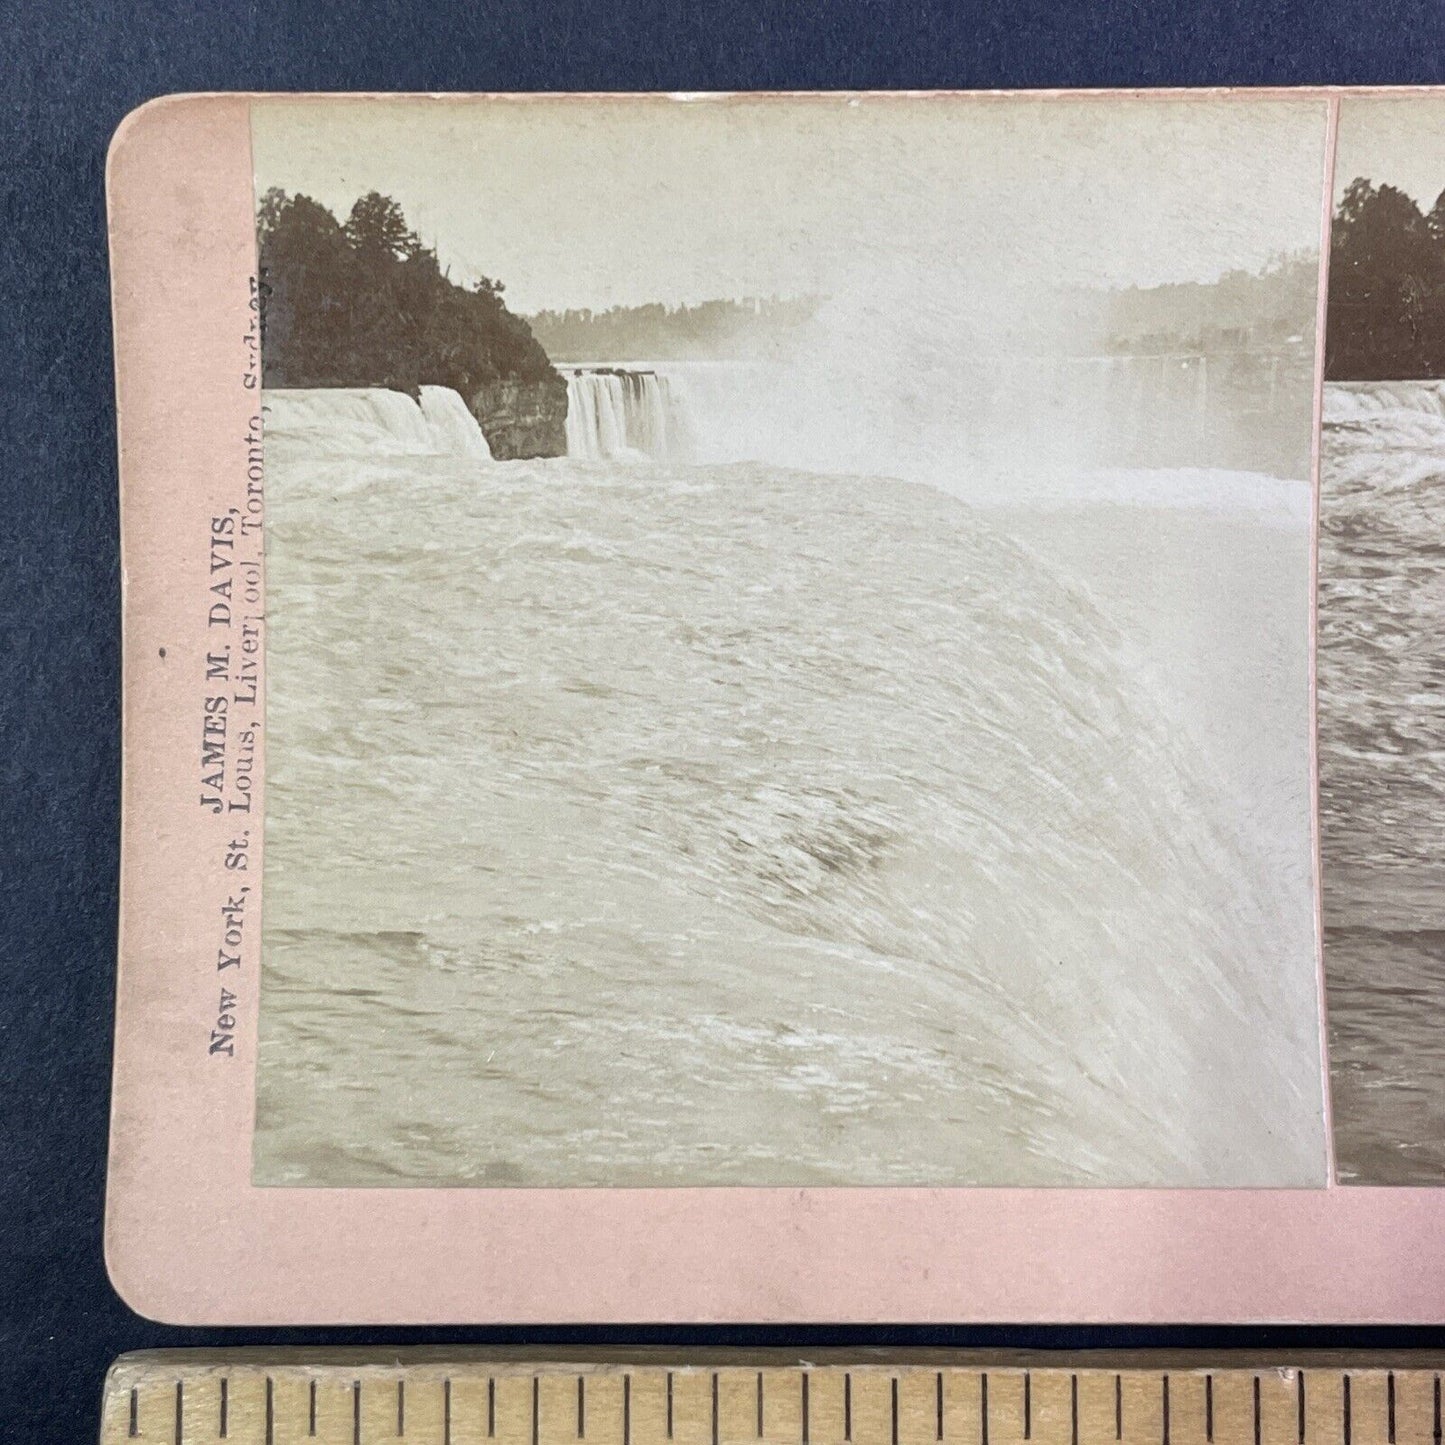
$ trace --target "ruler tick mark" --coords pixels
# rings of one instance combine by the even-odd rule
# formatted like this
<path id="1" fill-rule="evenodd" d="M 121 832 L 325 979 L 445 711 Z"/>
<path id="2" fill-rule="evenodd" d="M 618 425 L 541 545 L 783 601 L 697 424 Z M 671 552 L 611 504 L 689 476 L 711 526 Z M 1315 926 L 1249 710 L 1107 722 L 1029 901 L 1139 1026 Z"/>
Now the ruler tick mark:
<path id="1" fill-rule="evenodd" d="M 1083 1369 L 1042 1367 L 1043 1415 L 1035 1420 L 1032 1368 L 1007 1367 L 1006 1393 L 1019 1386 L 1019 1416 L 1006 1398 L 1002 1422 L 994 1429 L 988 1401 L 988 1371 L 906 1366 L 874 1371 L 864 1383 L 863 1418 L 854 1420 L 853 1373 L 843 1366 L 796 1368 L 772 1375 L 752 1364 L 728 1370 L 728 1422 L 721 1419 L 722 1362 L 715 1360 L 688 1370 L 681 1401 L 675 1394 L 675 1369 L 666 1371 L 666 1439 L 656 1437 L 656 1445 L 741 1445 L 753 1429 L 754 1445 L 965 1445 L 1100 1445 L 1108 1438 L 1107 1395 L 1097 1413 L 1082 1385 L 1108 1387 L 1103 1370 L 1084 1381 Z M 200 1435 L 226 1445 L 243 1438 L 264 1445 L 318 1438 L 321 1428 L 321 1383 L 328 1387 L 328 1418 L 345 1410 L 345 1390 L 351 1389 L 351 1430 L 342 1425 L 344 1412 L 329 1424 L 327 1438 L 362 1445 L 380 1428 L 381 1438 L 401 1442 L 428 1436 L 425 1419 L 432 1419 L 436 1445 L 560 1445 L 573 1438 L 571 1409 L 562 1409 L 561 1393 L 549 1397 L 548 1418 L 542 1420 L 540 1373 L 557 1374 L 548 1390 L 559 1389 L 570 1370 L 562 1363 L 506 1378 L 509 1391 L 532 1379 L 532 1422 L 529 1433 L 518 1434 L 522 1420 L 511 1393 L 500 1403 L 513 1412 L 504 1420 L 497 1417 L 497 1380 L 483 1365 L 468 1376 L 463 1392 L 487 1381 L 486 1436 L 471 1405 L 455 1416 L 457 1372 L 441 1379 L 441 1410 L 407 1422 L 407 1397 L 419 1374 L 391 1360 L 392 1369 L 346 1379 L 345 1368 L 248 1367 L 234 1377 L 223 1363 L 196 1374 L 169 1366 L 132 1387 L 121 1384 L 106 1407 L 116 1440 L 172 1441 L 179 1445 Z M 1130 1374 L 1129 1435 L 1124 1432 L 1123 1370 L 1114 1375 L 1114 1434 L 1119 1445 L 1190 1445 L 1331 1445 L 1329 1419 L 1340 1409 L 1333 1445 L 1415 1445 L 1414 1428 L 1425 1425 L 1426 1383 L 1431 1391 L 1431 1429 L 1419 1431 L 1420 1445 L 1445 1445 L 1445 1370 L 1383 1370 L 1366 1374 L 1366 1395 L 1355 1403 L 1354 1370 L 1362 1365 L 1353 1359 L 1344 1367 L 1296 1369 L 1292 1391 L 1287 1370 L 1231 1371 L 1224 1388 L 1236 1393 L 1249 1383 L 1252 1411 L 1238 1399 L 1239 1432 L 1216 1409 L 1235 1410 L 1215 1389 L 1214 1373 L 1188 1371 L 1179 1397 L 1174 1365 Z M 634 1374 L 619 1369 L 604 1380 L 604 1397 L 621 1376 L 620 1429 L 604 1420 L 608 1407 L 602 1395 L 597 1436 L 590 1429 L 590 1374 L 578 1373 L 575 1445 L 650 1445 L 632 1429 L 648 1430 L 633 1414 Z M 812 1397 L 815 1368 L 821 1368 L 826 1413 L 840 1401 L 829 1393 L 841 1379 L 841 1411 L 830 1440 L 822 1439 Z M 785 1400 L 796 1385 L 799 1414 L 786 1440 L 776 1429 L 790 1409 Z M 211 1425 L 205 1423 L 206 1406 L 187 1390 L 196 1381 L 213 1390 Z M 977 1427 L 958 1413 L 976 1380 L 978 1389 Z M 740 1398 L 749 1369 L 753 1370 L 753 1400 L 744 1426 Z M 381 1404 L 387 1378 L 396 1388 L 396 1424 L 387 1423 L 393 1406 Z M 1160 1391 L 1157 1423 L 1147 1419 L 1150 1378 Z M 883 1382 L 889 1385 L 887 1433 L 879 1430 Z M 645 1372 L 643 1392 L 663 1382 Z M 1362 1409 L 1360 1441 L 1353 1439 L 1357 1409 Z M 1270 1388 L 1269 1419 L 1264 1419 L 1264 1385 Z M 422 1379 L 423 1397 L 434 1387 L 435 1376 Z M 240 1381 L 241 1395 L 231 1400 L 232 1380 Z M 932 1373 L 932 1410 L 924 1404 Z M 363 1422 L 363 1385 L 371 1415 Z M 1284 1410 L 1295 1405 L 1292 1432 Z M 1060 1391 L 1068 1381 L 1068 1416 Z M 1172 1418 L 1176 1396 L 1184 1413 Z M 965 1393 L 948 1398 L 958 1381 Z M 933 1441 L 925 1433 L 932 1415 Z M 700 1392 L 706 1378 L 711 1399 Z M 139 1416 L 142 1393 L 147 1416 Z"/>
<path id="2" fill-rule="evenodd" d="M 362 1385 L 379 1396 L 369 1407 L 381 1421 L 382 1438 L 393 1439 L 385 1422 L 391 1408 L 380 1409 L 385 1375 L 336 1379 L 340 1371 L 321 1369 L 311 1375 L 247 1369 L 240 1378 L 243 1392 L 233 1421 L 230 1375 L 212 1367 L 203 1377 L 207 1388 L 217 1389 L 211 1427 L 204 1424 L 204 1404 L 199 1418 L 186 1420 L 186 1383 L 198 1377 L 189 1373 L 178 1375 L 173 1366 L 133 1387 L 120 1386 L 107 1407 L 118 1438 L 164 1440 L 164 1432 L 170 1424 L 176 1445 L 199 1433 L 218 1442 L 233 1440 L 232 1423 L 245 1439 L 276 1445 L 292 1439 L 317 1438 L 319 1431 L 319 1385 L 324 1382 L 337 1398 L 328 1410 L 343 1409 L 345 1385 L 351 1385 L 351 1431 L 346 1431 L 339 1420 L 327 1427 L 357 1445 L 372 1438 L 362 1421 Z M 1381 1445 L 1414 1445 L 1412 1418 L 1414 1381 L 1430 1381 L 1433 1394 L 1431 1432 L 1419 1434 L 1422 1445 L 1445 1445 L 1442 1418 L 1445 1413 L 1445 1372 L 1408 1372 L 1401 1378 L 1395 1369 L 1367 1375 L 1364 1424 L 1359 1443 L 1354 1440 L 1355 1411 L 1353 1368 L 1364 1368 L 1353 1361 L 1350 1368 L 1296 1369 L 1294 1391 L 1289 1390 L 1288 1373 L 1270 1373 L 1270 1420 L 1264 1421 L 1263 1372 L 1240 1371 L 1225 1382 L 1229 1390 L 1249 1380 L 1252 1394 L 1252 1429 L 1241 1420 L 1243 1445 L 1277 1445 L 1290 1434 L 1285 1410 L 1290 1392 L 1295 1395 L 1295 1439 L 1288 1445 L 1329 1445 L 1326 1418 L 1334 1413 L 1328 1397 L 1338 1387 L 1339 1431 L 1334 1445 L 1366 1445 L 1367 1437 Z M 791 1377 L 797 1381 L 800 1416 L 790 1445 L 914 1445 L 927 1440 L 925 1420 L 933 1415 L 934 1445 L 964 1445 L 970 1430 L 965 1420 L 948 1423 L 948 1389 L 953 1388 L 944 1369 L 933 1368 L 933 1411 L 911 1393 L 908 1430 L 904 1432 L 902 1384 L 906 1377 L 910 1391 L 927 1389 L 928 1367 L 894 1366 L 894 1372 L 869 1372 L 863 1404 L 874 1425 L 866 1419 L 855 1422 L 851 1369 L 824 1367 L 822 1377 L 828 1392 L 842 1376 L 841 1429 L 829 1442 L 820 1439 L 812 1412 L 812 1369 L 776 1373 L 773 1382 L 784 1394 L 769 1404 L 767 1370 L 754 1369 L 754 1407 L 749 1411 L 756 1441 L 787 1445 L 771 1427 L 779 1425 Z M 1099 1426 L 1107 1431 L 1106 1416 L 1099 1420 L 1088 1400 L 1081 1401 L 1081 1374 L 1064 1368 L 1043 1368 L 1045 1416 L 1034 1419 L 1031 1369 L 1008 1368 L 1006 1386 L 1020 1385 L 1020 1415 L 1010 1421 L 1011 1407 L 1006 1401 L 1001 1435 L 991 1427 L 988 1371 L 958 1372 L 967 1389 L 979 1382 L 979 1413 L 975 1445 L 1026 1445 L 1100 1445 Z M 1157 1381 L 1161 1413 L 1153 1445 L 1189 1445 L 1188 1436 L 1201 1445 L 1239 1445 L 1226 1421 L 1216 1430 L 1216 1394 L 1213 1373 L 1188 1374 L 1180 1423 L 1172 1417 L 1176 1394 L 1172 1368 L 1131 1373 L 1131 1391 L 1138 1391 L 1131 1408 L 1129 1440 L 1148 1445 L 1148 1380 Z M 748 1438 L 740 1417 L 741 1399 L 730 1395 L 728 1432 L 721 1430 L 721 1367 L 710 1370 L 710 1435 L 699 1435 L 704 1397 L 692 1394 L 693 1386 L 701 1387 L 704 1366 L 688 1381 L 678 1422 L 673 1370 L 666 1371 L 666 1439 L 697 1445 L 737 1445 Z M 560 1395 L 549 1405 L 547 1421 L 541 1420 L 540 1369 L 532 1373 L 531 1436 L 498 1436 L 497 1376 L 487 1377 L 484 1366 L 471 1378 L 487 1380 L 486 1438 L 501 1445 L 555 1445 L 572 1437 L 570 1411 L 561 1409 Z M 588 1428 L 588 1374 L 576 1374 L 576 1441 L 583 1445 L 649 1445 L 645 1439 L 632 1440 L 634 1372 L 621 1374 L 621 1425 L 618 1437 L 607 1434 L 614 1426 L 601 1423 L 602 1436 L 592 1437 Z M 480 1423 L 465 1405 L 454 1429 L 454 1374 L 442 1380 L 440 1428 L 433 1424 L 437 1445 L 481 1439 Z M 396 1392 L 395 1439 L 416 1439 L 415 1431 L 408 1432 L 407 1409 L 408 1385 L 417 1377 L 404 1365 L 401 1374 L 393 1376 Z M 1124 1441 L 1124 1400 L 1121 1372 L 1115 1372 L 1114 1417 L 1116 1441 Z M 885 1378 L 889 1382 L 889 1434 L 878 1433 L 876 1415 L 883 1401 L 874 1398 Z M 1068 1375 L 1068 1427 L 1065 1433 L 1063 1412 L 1047 1403 Z M 729 1390 L 741 1392 L 746 1368 L 729 1370 Z M 1194 1416 L 1189 1392 L 1202 1383 L 1202 1418 Z M 306 1427 L 302 1429 L 300 1379 L 307 1383 Z M 567 1365 L 548 1367 L 560 1374 L 549 1390 L 566 1378 Z M 513 1413 L 504 1424 L 515 1435 L 520 1422 Z M 147 1416 L 142 1430 L 140 1393 L 146 1393 Z M 1091 1375 L 1090 1389 L 1108 1378 Z M 523 1383 L 508 1376 L 509 1390 Z M 128 1428 L 120 1428 L 128 1404 Z M 425 1379 L 424 1393 L 434 1385 Z M 962 1395 L 951 1408 L 961 1408 Z M 1082 1440 L 1087 1425 L 1091 1439 Z M 1402 1405 L 1400 1378 L 1405 1382 Z M 1419 1399 L 1420 1416 L 1426 1400 Z"/>

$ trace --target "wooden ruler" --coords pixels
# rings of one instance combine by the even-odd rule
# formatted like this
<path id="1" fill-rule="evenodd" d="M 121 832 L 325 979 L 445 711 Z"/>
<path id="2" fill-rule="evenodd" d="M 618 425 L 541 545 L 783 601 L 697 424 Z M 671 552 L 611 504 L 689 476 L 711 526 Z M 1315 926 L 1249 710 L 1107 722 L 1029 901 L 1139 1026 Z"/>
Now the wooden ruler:
<path id="1" fill-rule="evenodd" d="M 1441 1445 L 1444 1359 L 1402 1356 L 1370 1362 L 1343 1356 L 1308 1356 L 1259 1362 L 1190 1357 L 1109 1359 L 1096 1356 L 891 1356 L 867 1355 L 663 1357 L 644 1354 L 585 1362 L 555 1362 L 431 1352 L 237 1353 L 223 1355 L 178 1352 L 126 1355 L 113 1366 L 104 1391 L 102 1445 L 134 1440 L 180 1445 L 224 1440 L 234 1445 L 367 1445 L 398 1440 L 427 1445 L 869 1445 Z"/>

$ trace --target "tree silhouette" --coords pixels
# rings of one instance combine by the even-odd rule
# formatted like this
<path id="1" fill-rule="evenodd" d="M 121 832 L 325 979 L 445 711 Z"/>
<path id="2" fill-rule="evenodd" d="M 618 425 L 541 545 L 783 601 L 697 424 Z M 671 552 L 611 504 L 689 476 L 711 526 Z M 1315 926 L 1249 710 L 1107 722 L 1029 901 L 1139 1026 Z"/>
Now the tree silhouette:
<path id="1" fill-rule="evenodd" d="M 434 250 L 425 246 L 393 199 L 372 191 L 356 200 L 344 224 L 313 199 L 272 188 L 261 197 L 257 211 L 258 250 L 264 301 L 262 339 L 264 384 L 275 387 L 384 386 L 415 393 L 425 383 L 453 387 L 470 403 L 479 389 L 499 380 L 539 381 L 566 388 L 525 321 L 506 309 L 500 283 L 486 277 L 465 288 L 444 275 Z"/>
<path id="2" fill-rule="evenodd" d="M 365 262 L 399 261 L 412 258 L 422 251 L 420 239 L 407 225 L 402 209 L 394 200 L 373 191 L 359 198 L 353 205 L 344 228 L 346 237 L 359 258 Z"/>
<path id="3" fill-rule="evenodd" d="M 1376 185 L 1359 176 L 1349 183 L 1337 208 L 1332 227 L 1326 338 L 1326 375 L 1331 379 L 1389 379 L 1445 376 L 1445 193 L 1438 199 L 1427 217 L 1408 194 L 1389 184 Z"/>

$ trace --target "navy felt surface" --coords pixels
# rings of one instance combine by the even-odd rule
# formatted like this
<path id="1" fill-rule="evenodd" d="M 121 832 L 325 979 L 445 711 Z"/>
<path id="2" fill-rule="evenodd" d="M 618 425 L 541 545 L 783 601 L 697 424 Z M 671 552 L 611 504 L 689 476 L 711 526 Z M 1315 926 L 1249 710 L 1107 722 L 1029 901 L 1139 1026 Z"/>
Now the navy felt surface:
<path id="1" fill-rule="evenodd" d="M 452 4 L 261 3 L 17 4 L 4 11 L 0 164 L 0 367 L 0 920 L 0 1432 L 23 1442 L 91 1440 L 103 1368 L 118 1351 L 161 1344 L 380 1339 L 379 1332 L 209 1334 L 164 1329 L 134 1318 L 110 1291 L 100 1252 L 116 902 L 118 741 L 118 579 L 111 362 L 102 178 L 105 147 L 118 120 L 136 104 L 166 91 L 222 89 L 386 90 L 1110 86 L 1174 84 L 1432 82 L 1445 81 L 1445 7 L 1435 0 L 1152 3 L 1148 0 L 942 4 L 942 0 L 733 0 L 722 6 L 663 0 L 465 0 Z M 1013 1344 L 1258 1343 L 1262 1337 L 1194 1330 L 1172 1336 L 1129 1331 L 672 1331 L 655 1328 L 625 1332 L 388 1331 L 386 1340 L 551 1341 Z M 1403 1332 L 1308 1335 L 1309 1343 L 1406 1343 Z M 1303 1343 L 1301 1332 L 1272 1332 L 1272 1344 Z M 244 1272 L 245 1259 L 226 1259 L 216 1268 Z"/>

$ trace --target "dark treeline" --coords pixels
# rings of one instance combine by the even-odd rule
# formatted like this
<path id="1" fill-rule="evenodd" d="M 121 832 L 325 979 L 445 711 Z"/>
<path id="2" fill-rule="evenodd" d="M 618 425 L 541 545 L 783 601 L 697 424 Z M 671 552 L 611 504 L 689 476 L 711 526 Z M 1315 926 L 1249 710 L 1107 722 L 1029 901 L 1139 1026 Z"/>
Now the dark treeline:
<path id="1" fill-rule="evenodd" d="M 373 191 L 357 200 L 344 223 L 313 199 L 272 188 L 262 197 L 258 210 L 258 243 L 263 302 L 263 381 L 272 387 L 380 386 L 414 393 L 423 383 L 452 387 L 467 399 L 492 382 L 557 380 L 557 373 L 526 322 L 506 308 L 502 283 L 484 278 L 467 288 L 448 279 L 434 250 L 423 245 L 396 202 Z"/>
<path id="2" fill-rule="evenodd" d="M 671 307 L 657 303 L 600 310 L 580 309 L 540 312 L 528 318 L 534 331 L 550 355 L 559 361 L 665 360 L 763 357 L 812 320 L 818 304 L 814 298 L 790 299 L 769 298 L 749 300 L 713 300 Z"/>
<path id="3" fill-rule="evenodd" d="M 1445 192 L 1426 214 L 1408 194 L 1388 184 L 1376 186 L 1362 176 L 1350 182 L 1333 218 L 1326 334 L 1326 376 L 1333 380 L 1385 380 L 1445 377 Z"/>

